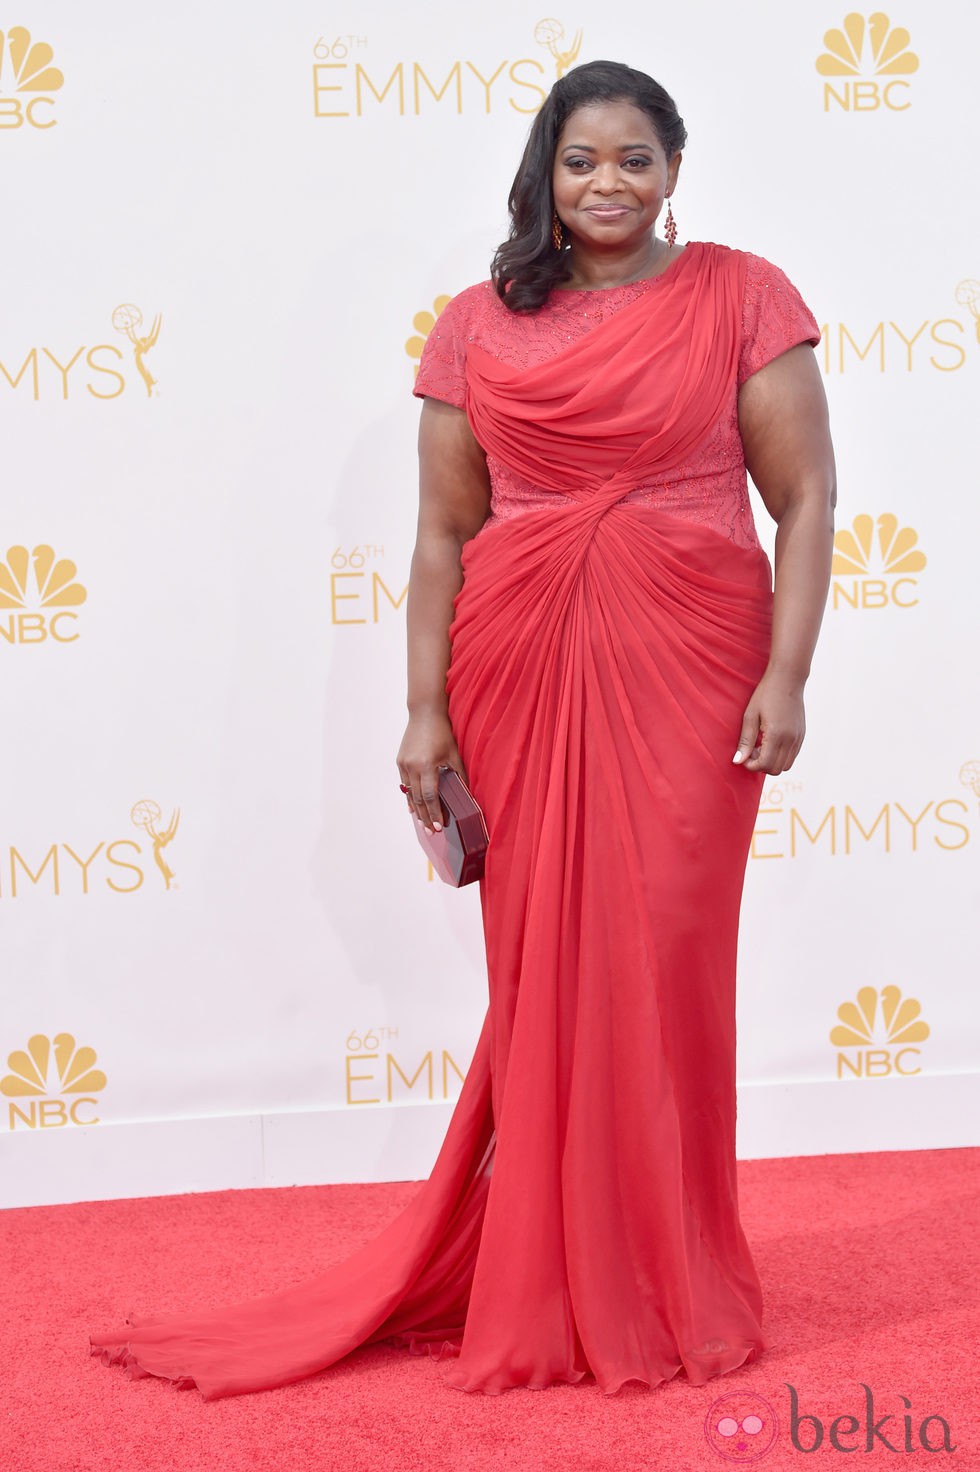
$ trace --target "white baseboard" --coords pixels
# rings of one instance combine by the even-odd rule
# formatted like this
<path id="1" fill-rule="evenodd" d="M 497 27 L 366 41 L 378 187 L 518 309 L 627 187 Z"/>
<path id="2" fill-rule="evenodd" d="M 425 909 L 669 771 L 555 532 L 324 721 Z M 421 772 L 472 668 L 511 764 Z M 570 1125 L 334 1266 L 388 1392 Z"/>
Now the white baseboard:
<path id="1" fill-rule="evenodd" d="M 429 1174 L 454 1108 L 452 1100 L 399 1106 L 112 1122 L 0 1133 L 0 1207 L 29 1206 L 231 1189 L 421 1179 Z M 974 1146 L 980 1143 L 980 1075 L 972 1073 L 852 1080 L 772 1081 L 743 1084 L 739 1088 L 737 1144 L 739 1159 Z"/>
<path id="2" fill-rule="evenodd" d="M 344 1109 L 115 1122 L 0 1133 L 0 1207 L 38 1205 L 220 1190 L 334 1183 L 422 1179 L 429 1174 L 452 1114 L 453 1100 L 382 1108 Z"/>
<path id="3" fill-rule="evenodd" d="M 861 1152 L 972 1147 L 980 1143 L 980 1073 L 928 1074 L 879 1078 L 761 1081 L 738 1086 L 737 1151 L 739 1159 L 768 1158 Z"/>

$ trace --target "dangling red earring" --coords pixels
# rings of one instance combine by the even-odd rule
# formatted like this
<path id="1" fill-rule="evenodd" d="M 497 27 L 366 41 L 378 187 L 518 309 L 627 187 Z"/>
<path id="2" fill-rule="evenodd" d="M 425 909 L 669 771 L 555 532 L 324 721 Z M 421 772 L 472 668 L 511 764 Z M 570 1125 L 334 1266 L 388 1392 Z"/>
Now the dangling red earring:
<path id="1" fill-rule="evenodd" d="M 552 241 L 555 251 L 561 251 L 563 243 L 563 236 L 561 222 L 556 211 L 553 216 L 552 233 Z"/>
<path id="2" fill-rule="evenodd" d="M 668 247 L 672 248 L 676 242 L 677 232 L 677 226 L 673 215 L 669 197 L 667 203 L 667 213 L 664 230 L 665 237 Z"/>

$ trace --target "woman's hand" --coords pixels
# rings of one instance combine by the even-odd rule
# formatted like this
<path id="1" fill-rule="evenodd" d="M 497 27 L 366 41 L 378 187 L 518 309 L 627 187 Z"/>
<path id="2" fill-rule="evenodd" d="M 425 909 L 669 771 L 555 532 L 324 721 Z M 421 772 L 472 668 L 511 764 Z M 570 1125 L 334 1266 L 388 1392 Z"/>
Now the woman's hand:
<path id="1" fill-rule="evenodd" d="M 745 711 L 739 743 L 733 761 L 746 769 L 777 775 L 791 768 L 802 745 L 805 733 L 805 721 L 802 685 L 797 686 L 769 672 L 759 683 Z"/>
<path id="2" fill-rule="evenodd" d="M 409 811 L 415 815 L 429 832 L 441 830 L 443 815 L 438 794 L 438 770 L 440 766 L 451 766 L 466 783 L 467 779 L 447 713 L 432 711 L 411 715 L 396 759 L 402 782 L 410 791 L 406 794 Z"/>

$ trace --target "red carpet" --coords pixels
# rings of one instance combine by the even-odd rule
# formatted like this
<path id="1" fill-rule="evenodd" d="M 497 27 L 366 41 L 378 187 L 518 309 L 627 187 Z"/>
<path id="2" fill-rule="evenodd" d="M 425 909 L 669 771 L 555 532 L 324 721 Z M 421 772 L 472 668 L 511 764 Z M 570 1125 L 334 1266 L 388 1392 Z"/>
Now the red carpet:
<path id="1" fill-rule="evenodd" d="M 748 1465 L 770 1472 L 811 1467 L 945 1468 L 980 1472 L 978 1382 L 980 1150 L 950 1150 L 744 1161 L 739 1168 L 742 1216 L 766 1292 L 766 1329 L 772 1346 L 758 1363 L 695 1390 L 680 1377 L 652 1391 L 630 1386 L 608 1398 L 590 1383 L 482 1397 L 443 1385 L 444 1364 L 387 1348 L 360 1351 L 316 1378 L 271 1392 L 204 1403 L 199 1394 L 153 1378 L 134 1381 L 89 1354 L 88 1333 L 120 1324 L 129 1309 L 146 1315 L 233 1301 L 296 1282 L 346 1254 L 390 1218 L 418 1187 L 410 1184 L 239 1191 L 8 1210 L 0 1214 L 5 1313 L 0 1436 L 0 1472 L 356 1472 L 478 1472 L 565 1472 L 714 1469 Z M 705 1417 L 720 1397 L 743 1396 L 733 1421 L 770 1406 L 778 1419 L 771 1447 L 758 1454 L 769 1427 L 706 1440 Z M 935 1452 L 921 1449 L 919 1430 L 929 1416 L 946 1418 L 955 1452 L 942 1451 L 943 1424 L 934 1418 L 923 1430 Z M 800 1418 L 795 1438 L 813 1452 L 794 1447 L 790 1385 L 796 1390 Z M 865 1385 L 879 1431 L 869 1452 Z"/>

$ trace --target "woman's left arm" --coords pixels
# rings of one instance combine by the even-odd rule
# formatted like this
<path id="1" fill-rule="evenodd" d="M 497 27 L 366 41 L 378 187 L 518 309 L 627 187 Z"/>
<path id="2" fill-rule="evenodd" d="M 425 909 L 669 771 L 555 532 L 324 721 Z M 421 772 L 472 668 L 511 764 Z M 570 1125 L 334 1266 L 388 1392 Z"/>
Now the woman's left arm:
<path id="1" fill-rule="evenodd" d="M 748 769 L 778 774 L 791 768 L 805 737 L 803 694 L 825 606 L 831 569 L 836 498 L 836 476 L 825 392 L 814 350 L 802 343 L 777 357 L 742 383 L 737 414 L 747 468 L 778 528 L 776 534 L 772 641 L 768 666 L 746 709 L 734 761 Z"/>

